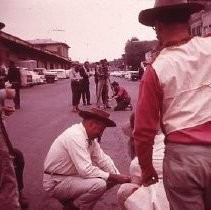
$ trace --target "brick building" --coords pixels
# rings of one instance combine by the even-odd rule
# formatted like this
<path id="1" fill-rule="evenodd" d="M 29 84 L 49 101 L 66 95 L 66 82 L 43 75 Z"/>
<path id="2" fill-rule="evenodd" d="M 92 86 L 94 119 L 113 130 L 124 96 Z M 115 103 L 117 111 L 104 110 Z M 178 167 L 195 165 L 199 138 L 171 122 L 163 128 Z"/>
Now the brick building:
<path id="1" fill-rule="evenodd" d="M 202 11 L 198 13 L 192 15 L 190 21 L 190 29 L 191 35 L 196 36 L 201 36 L 205 37 L 206 36 L 211 35 L 211 1 L 209 0 L 203 0 L 199 1 L 195 0 L 190 0 L 187 2 L 197 2 L 202 4 L 205 6 L 205 10 Z"/>
<path id="2" fill-rule="evenodd" d="M 7 33 L 1 30 L 0 33 L 0 41 L 4 44 L 7 49 L 7 54 L 6 56 L 8 61 L 14 61 L 15 63 L 22 60 L 36 60 L 37 62 L 37 67 L 49 69 L 69 69 L 71 66 L 71 61 L 68 57 L 68 50 L 69 46 L 64 43 L 58 42 L 53 43 L 55 44 L 49 44 L 50 47 L 46 46 L 47 47 L 36 46 L 36 45 Z"/>

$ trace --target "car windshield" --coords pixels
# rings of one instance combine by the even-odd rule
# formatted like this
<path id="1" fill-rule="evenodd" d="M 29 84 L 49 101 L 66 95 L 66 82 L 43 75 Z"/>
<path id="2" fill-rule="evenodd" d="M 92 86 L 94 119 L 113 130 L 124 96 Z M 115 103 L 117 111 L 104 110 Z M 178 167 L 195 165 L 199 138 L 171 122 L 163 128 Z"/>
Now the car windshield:
<path id="1" fill-rule="evenodd" d="M 43 70 L 45 69 L 34 69 L 34 73 L 35 72 L 39 75 L 43 75 Z"/>

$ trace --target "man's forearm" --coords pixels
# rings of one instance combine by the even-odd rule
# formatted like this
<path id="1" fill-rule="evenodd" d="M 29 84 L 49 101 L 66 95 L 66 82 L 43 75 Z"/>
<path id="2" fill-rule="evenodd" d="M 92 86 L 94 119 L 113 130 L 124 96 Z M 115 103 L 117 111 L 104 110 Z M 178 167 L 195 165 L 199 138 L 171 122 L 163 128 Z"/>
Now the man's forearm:
<path id="1" fill-rule="evenodd" d="M 108 180 L 106 181 L 111 182 L 118 184 L 129 183 L 131 182 L 131 180 L 130 176 L 122 174 L 109 174 Z"/>

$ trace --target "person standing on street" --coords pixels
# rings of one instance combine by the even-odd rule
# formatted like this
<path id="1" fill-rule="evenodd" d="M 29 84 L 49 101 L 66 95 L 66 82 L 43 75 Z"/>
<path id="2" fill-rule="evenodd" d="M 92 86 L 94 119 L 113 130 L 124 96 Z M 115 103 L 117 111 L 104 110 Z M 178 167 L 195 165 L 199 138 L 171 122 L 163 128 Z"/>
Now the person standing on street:
<path id="1" fill-rule="evenodd" d="M 6 51 L 5 47 L 3 43 L 0 43 L 0 49 L 1 47 L 0 54 L 0 89 L 5 89 L 5 82 L 7 81 L 6 66 Z M 2 100 L 1 103 L 2 106 L 4 106 L 4 100 Z"/>
<path id="2" fill-rule="evenodd" d="M 21 210 L 19 199 L 18 184 L 15 172 L 14 164 L 13 157 L 14 159 L 14 154 L 12 145 L 8 138 L 3 119 L 2 120 L 2 115 L 4 112 L 4 116 L 8 116 L 12 114 L 13 113 L 15 109 L 11 107 L 1 105 L 0 108 L 0 131 L 1 129 L 0 136 L 0 175 L 1 179 L 0 186 L 0 205 L 2 210 L 13 209 Z M 15 91 L 11 89 L 5 90 L 7 89 L 0 89 L 0 102 L 4 101 L 7 97 L 7 99 L 12 99 L 15 95 Z"/>
<path id="3" fill-rule="evenodd" d="M 29 204 L 27 200 L 23 195 L 24 182 L 23 181 L 23 174 L 25 163 L 23 153 L 18 149 L 13 147 L 7 132 L 5 125 L 5 117 L 10 116 L 15 110 L 15 108 L 10 106 L 6 106 L 4 102 L 6 98 L 10 100 L 15 98 L 15 90 L 10 88 L 5 88 L 5 77 L 1 83 L 2 85 L 0 89 L 0 128 L 1 132 L 0 137 L 0 175 L 1 179 L 0 186 L 0 209 L 4 210 L 13 209 L 20 209 L 20 208 L 24 209 L 28 208 Z M 5 65 L 7 60 L 5 55 L 6 53 L 6 48 L 4 44 L 0 41 L 0 63 Z M 1 22 L 0 25 L 1 28 Z"/>
<path id="4" fill-rule="evenodd" d="M 70 73 L 71 86 L 72 94 L 72 104 L 73 108 L 72 111 L 74 112 L 78 112 L 79 110 L 78 106 L 79 106 L 80 101 L 81 97 L 82 85 L 82 79 L 83 79 L 80 74 L 80 65 L 78 64 L 74 64 L 74 65 L 71 70 Z"/>
<path id="5" fill-rule="evenodd" d="M 3 61 L 0 65 L 0 89 L 4 89 L 5 87 L 5 83 L 7 80 L 6 68 L 4 63 Z M 0 58 L 0 60 L 4 60 L 4 58 Z M 0 56 L 4 56 L 5 55 L 0 55 Z"/>
<path id="6" fill-rule="evenodd" d="M 102 110 L 95 108 L 85 111 L 80 110 L 79 116 L 83 118 L 81 123 L 73 125 L 62 133 L 53 143 L 48 153 L 44 163 L 44 172 L 43 185 L 45 190 L 54 197 L 58 199 L 65 207 L 69 206 L 69 209 L 92 210 L 95 204 L 104 193 L 110 188 L 117 184 L 130 182 L 130 177 L 124 174 L 120 174 L 113 161 L 101 148 L 99 142 L 106 127 L 114 127 L 116 126 L 115 122 L 109 119 L 110 114 Z"/>
<path id="7" fill-rule="evenodd" d="M 211 161 L 210 157 L 211 151 L 211 85 L 210 77 L 211 61 L 211 37 L 191 37 L 189 33 L 189 21 L 190 15 L 203 9 L 203 5 L 196 3 L 188 3 L 184 0 L 156 0 L 154 8 L 141 11 L 139 15 L 139 21 L 143 24 L 155 28 L 156 33 L 160 43 L 160 48 L 159 53 L 152 64 L 148 66 L 141 80 L 138 100 L 135 117 L 135 126 L 133 132 L 136 152 L 142 172 L 142 185 L 147 186 L 158 182 L 158 176 L 152 163 L 152 155 L 154 140 L 158 123 L 161 122 L 161 128 L 165 135 L 165 143 L 166 143 L 163 167 L 163 175 L 164 185 L 171 210 L 185 210 L 189 209 L 206 210 L 211 209 Z"/>
<path id="8" fill-rule="evenodd" d="M 89 84 L 90 86 L 89 77 L 91 76 L 89 67 L 89 63 L 90 62 L 86 61 L 80 70 L 80 73 L 83 78 L 82 81 L 82 95 L 83 105 L 91 105 L 90 100 L 90 93 Z"/>
<path id="9" fill-rule="evenodd" d="M 108 90 L 109 76 L 108 67 L 108 63 L 106 59 L 100 60 L 100 65 L 97 71 L 98 78 L 97 89 L 97 108 L 100 108 L 100 104 L 101 98 L 105 109 L 107 108 L 111 108 L 108 103 Z"/>
<path id="10" fill-rule="evenodd" d="M 15 111 L 14 107 L 12 107 L 4 105 L 5 106 L 1 106 L 0 115 L 1 113 L 0 120 L 0 126 L 2 133 L 4 137 L 4 142 L 8 149 L 9 155 L 9 159 L 12 159 L 12 167 L 14 167 L 15 172 L 15 176 L 18 188 L 19 198 L 19 203 L 22 209 L 26 209 L 30 206 L 27 200 L 23 195 L 23 190 L 24 186 L 23 175 L 25 163 L 23 153 L 18 149 L 13 147 L 13 146 L 8 135 L 5 125 L 5 117 L 10 115 Z M 13 99 L 15 96 L 15 90 L 13 89 L 7 88 L 5 89 L 0 89 L 0 102 L 5 100 L 6 99 Z M 12 174 L 8 173 L 4 173 L 4 170 L 1 165 L 2 171 L 1 177 L 6 177 Z M 1 164 L 4 164 L 4 160 L 5 158 L 3 156 L 2 160 L 3 160 Z M 6 194 L 10 192 L 8 191 L 7 190 Z M 0 203 L 2 203 L 1 200 L 0 198 Z M 9 184 L 7 187 L 9 188 Z M 4 150 L 3 148 L 0 149 Z M 5 210 L 7 209 L 6 207 Z"/>
<path id="11" fill-rule="evenodd" d="M 21 79 L 21 74 L 19 68 L 14 65 L 16 64 L 12 61 L 10 61 L 10 63 L 8 71 L 8 75 L 7 77 L 9 81 L 12 85 L 12 88 L 15 89 L 15 98 L 13 99 L 15 106 L 16 109 L 20 109 L 20 95 Z"/>
<path id="12" fill-rule="evenodd" d="M 96 96 L 97 98 L 97 94 L 98 80 L 98 72 L 99 66 L 99 62 L 97 62 L 95 63 L 94 72 L 94 79 L 96 87 Z"/>
<path id="13" fill-rule="evenodd" d="M 4 121 L 3 117 L 11 115 L 15 110 L 13 107 L 5 106 L 4 101 L 6 99 L 13 99 L 15 96 L 15 91 L 11 89 L 6 89 L 2 87 L 5 85 L 3 81 L 2 84 L 0 91 L 0 181 L 0 208 L 3 210 L 13 209 L 20 210 L 21 208 L 19 200 L 18 184 L 15 172 L 13 157 L 14 158 L 13 148 L 11 142 L 9 141 L 7 133 L 5 128 Z M 0 42 L 0 63 L 2 64 L 6 61 L 5 58 L 5 51 L 6 49 L 1 40 Z M 4 27 L 6 25 L 0 22 L 0 30 Z"/>
<path id="14" fill-rule="evenodd" d="M 3 116 L 8 116 L 16 110 L 12 107 L 5 106 L 4 101 L 7 97 L 7 99 L 12 99 L 15 95 L 15 91 L 11 89 L 6 90 L 6 89 L 1 88 L 0 91 L 0 181 L 0 208 L 3 210 L 14 209 L 19 210 L 21 209 L 19 201 L 18 185 L 15 172 L 13 160 L 14 156 L 13 153 L 13 149 L 11 145 L 10 141 L 7 141 L 7 133 L 4 125 Z M 0 43 L 0 62 L 1 64 L 5 62 L 5 51 L 6 49 L 1 40 Z M 5 28 L 5 24 L 0 22 L 0 31 L 4 26 Z"/>

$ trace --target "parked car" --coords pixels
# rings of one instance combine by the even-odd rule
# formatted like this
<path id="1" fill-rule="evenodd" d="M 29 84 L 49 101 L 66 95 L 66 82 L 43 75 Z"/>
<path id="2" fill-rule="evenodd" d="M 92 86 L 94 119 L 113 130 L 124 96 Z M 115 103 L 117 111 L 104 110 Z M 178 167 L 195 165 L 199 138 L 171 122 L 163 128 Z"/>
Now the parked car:
<path id="1" fill-rule="evenodd" d="M 45 75 L 41 74 L 40 74 L 36 71 L 33 70 L 33 73 L 37 75 L 41 78 L 42 82 L 41 80 L 42 83 L 46 83 L 46 80 Z"/>
<path id="2" fill-rule="evenodd" d="M 127 71 L 125 75 L 125 78 L 130 80 L 134 81 L 139 79 L 139 71 Z"/>
<path id="3" fill-rule="evenodd" d="M 51 69 L 48 71 L 52 72 L 57 73 L 58 80 L 59 79 L 64 79 L 68 78 L 66 72 L 66 70 L 64 69 Z"/>
<path id="4" fill-rule="evenodd" d="M 65 70 L 66 76 L 66 78 L 70 78 L 70 75 L 71 69 L 67 69 L 69 70 Z M 93 75 L 94 75 L 94 74 L 93 73 Z"/>
<path id="5" fill-rule="evenodd" d="M 32 75 L 28 69 L 29 68 L 19 67 L 20 72 L 21 76 L 21 85 L 22 87 L 33 86 L 33 84 Z"/>
<path id="6" fill-rule="evenodd" d="M 47 83 L 54 83 L 57 79 L 58 81 L 57 74 L 57 73 L 46 70 L 48 69 L 42 68 L 36 68 L 32 70 L 37 73 L 39 75 L 40 75 L 44 76 Z"/>
<path id="7" fill-rule="evenodd" d="M 139 71 L 132 71 L 131 74 L 131 78 L 129 78 L 133 81 L 137 81 L 139 79 L 140 75 L 139 76 Z"/>
<path id="8" fill-rule="evenodd" d="M 45 75 L 43 79 L 43 75 L 39 75 L 35 72 L 33 71 L 29 71 L 32 76 L 32 81 L 34 85 L 43 84 L 46 82 Z"/>
<path id="9" fill-rule="evenodd" d="M 124 77 L 125 73 L 125 71 L 112 71 L 111 73 L 110 71 L 110 76 L 120 77 Z"/>

